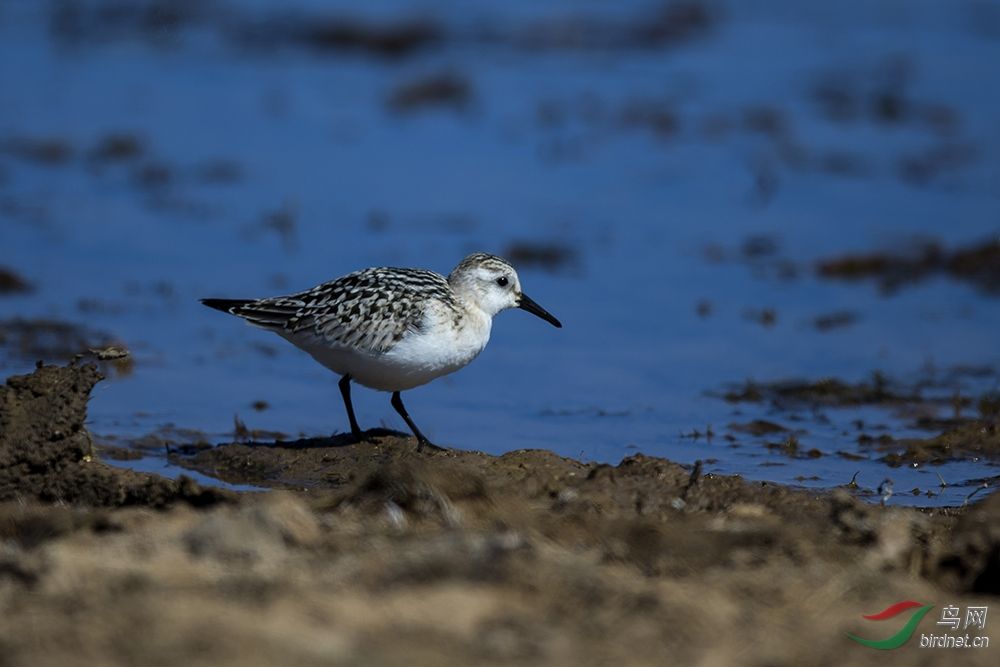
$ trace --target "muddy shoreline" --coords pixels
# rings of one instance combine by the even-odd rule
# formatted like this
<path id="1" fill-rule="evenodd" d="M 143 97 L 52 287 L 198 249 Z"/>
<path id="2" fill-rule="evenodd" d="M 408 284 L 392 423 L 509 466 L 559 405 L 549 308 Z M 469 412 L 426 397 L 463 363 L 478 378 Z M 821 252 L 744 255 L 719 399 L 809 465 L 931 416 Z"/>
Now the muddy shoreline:
<path id="1" fill-rule="evenodd" d="M 219 479 L 276 489 L 265 493 L 236 493 L 117 468 L 100 461 L 84 426 L 88 394 L 101 375 L 94 366 L 40 367 L 31 375 L 10 378 L 2 389 L 0 428 L 0 595 L 2 664 L 428 664 L 652 664 L 664 661 L 710 664 L 884 664 L 885 654 L 848 641 L 845 632 L 872 633 L 859 616 L 908 598 L 939 606 L 990 604 L 1000 593 L 1000 494 L 958 509 L 917 510 L 873 505 L 853 497 L 847 488 L 816 494 L 716 475 L 644 455 L 630 456 L 616 466 L 582 463 L 542 451 L 518 451 L 497 457 L 474 452 L 417 453 L 412 441 L 389 432 L 373 433 L 369 443 L 327 438 L 289 443 L 235 444 L 173 452 L 174 461 Z M 936 655 L 905 645 L 908 663 L 932 664 Z M 989 651 L 964 654 L 968 664 L 989 662 Z"/>

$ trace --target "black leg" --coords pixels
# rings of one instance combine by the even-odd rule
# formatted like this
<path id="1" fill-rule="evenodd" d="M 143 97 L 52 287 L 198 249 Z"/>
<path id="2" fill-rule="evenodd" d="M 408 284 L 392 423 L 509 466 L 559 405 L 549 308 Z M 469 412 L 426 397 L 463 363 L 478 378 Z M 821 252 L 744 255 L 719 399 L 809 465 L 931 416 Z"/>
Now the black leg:
<path id="1" fill-rule="evenodd" d="M 358 425 L 354 411 L 350 393 L 350 385 L 351 375 L 345 374 L 338 383 L 349 419 L 352 434 L 357 440 L 362 440 L 362 432 Z"/>
<path id="2" fill-rule="evenodd" d="M 404 420 L 418 440 L 418 445 L 417 450 L 421 451 L 424 446 L 443 451 L 444 449 L 430 442 L 420 431 L 408 414 L 405 407 L 402 402 L 399 391 L 392 393 L 391 404 L 397 412 Z"/>

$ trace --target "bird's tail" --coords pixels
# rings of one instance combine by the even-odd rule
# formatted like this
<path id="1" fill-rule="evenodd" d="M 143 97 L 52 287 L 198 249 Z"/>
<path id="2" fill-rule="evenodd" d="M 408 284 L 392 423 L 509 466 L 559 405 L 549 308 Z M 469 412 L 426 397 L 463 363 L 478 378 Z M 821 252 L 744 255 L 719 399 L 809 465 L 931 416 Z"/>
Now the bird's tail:
<path id="1" fill-rule="evenodd" d="M 232 299 L 210 298 L 200 299 L 201 303 L 211 308 L 231 314 L 237 314 L 237 310 L 254 300 L 250 299 Z"/>

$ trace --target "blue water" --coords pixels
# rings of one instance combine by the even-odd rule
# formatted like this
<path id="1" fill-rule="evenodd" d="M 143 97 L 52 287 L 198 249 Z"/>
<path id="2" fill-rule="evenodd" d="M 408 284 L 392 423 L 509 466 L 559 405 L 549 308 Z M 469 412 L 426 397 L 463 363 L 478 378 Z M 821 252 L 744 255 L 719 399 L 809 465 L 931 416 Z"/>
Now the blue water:
<path id="1" fill-rule="evenodd" d="M 153 473 L 172 479 L 176 479 L 182 475 L 186 476 L 201 484 L 219 487 L 235 491 L 244 492 L 261 491 L 265 488 L 251 485 L 228 483 L 192 470 L 182 469 L 166 462 L 163 457 L 147 456 L 140 459 L 131 460 L 126 463 L 128 467 L 139 472 Z M 124 462 L 115 462 L 120 464 Z"/>
<path id="2" fill-rule="evenodd" d="M 844 483 L 859 469 L 859 485 L 874 489 L 886 475 L 896 480 L 895 503 L 955 504 L 998 469 L 983 461 L 910 470 L 841 459 L 835 451 L 858 451 L 849 425 L 859 411 L 827 411 L 828 424 L 806 420 L 801 441 L 830 455 L 810 460 L 785 459 L 745 436 L 736 444 L 683 436 L 764 415 L 756 406 L 732 406 L 711 395 L 730 383 L 830 376 L 860 380 L 876 369 L 906 381 L 963 363 L 1000 368 L 998 302 L 968 285 L 938 278 L 887 296 L 874 285 L 819 281 L 810 268 L 818 259 L 936 239 L 950 247 L 1000 237 L 1000 96 L 995 73 L 1000 57 L 1000 2 L 713 2 L 709 27 L 687 38 L 646 48 L 587 42 L 587 35 L 615 35 L 616 26 L 640 25 L 662 2 L 381 3 L 244 1 L 204 2 L 190 21 L 143 29 L 113 24 L 106 14 L 70 39 L 53 17 L 68 3 L 90 17 L 109 1 L 70 3 L 7 0 L 0 7 L 0 259 L 38 287 L 32 295 L 0 297 L 0 316 L 53 317 L 110 332 L 134 351 L 135 372 L 99 385 L 90 406 L 91 430 L 127 437 L 145 435 L 173 422 L 224 441 L 236 414 L 250 427 L 306 436 L 347 429 L 334 376 L 279 339 L 198 305 L 203 296 L 260 296 L 298 290 L 367 265 L 419 266 L 446 273 L 472 249 L 502 253 L 514 242 L 552 243 L 569 248 L 576 258 L 556 272 L 527 267 L 521 275 L 525 291 L 565 323 L 560 331 L 520 311 L 499 315 L 488 350 L 467 369 L 406 394 L 408 410 L 432 441 L 496 453 L 529 446 L 610 463 L 637 451 L 685 462 L 708 459 L 707 470 L 820 487 Z M 357 16 L 375 25 L 417 17 L 440 26 L 442 41 L 401 58 L 312 50 L 288 43 L 257 50 L 234 38 L 242 24 L 273 25 L 295 5 L 302 16 Z M 915 112 L 898 122 L 879 121 L 863 100 L 854 119 L 835 121 L 821 113 L 812 91 L 828 79 L 866 95 L 895 80 Z M 386 104 L 396 86 L 443 72 L 465 77 L 472 91 L 467 105 L 397 113 Z M 740 258 L 745 239 L 764 235 L 800 270 L 787 281 Z M 109 132 L 141 137 L 145 153 L 135 161 L 96 165 L 87 153 Z M 15 138 L 59 138 L 72 149 L 64 164 L 27 161 L 1 146 Z M 901 177 L 901 161 L 944 146 L 966 155 L 920 183 Z M 361 425 L 403 428 L 384 395 L 358 388 L 354 399 Z M 856 324 L 820 333 L 810 323 L 816 317 L 844 309 L 858 315 Z M 139 186 L 135 169 L 152 163 L 170 171 L 165 184 Z M 956 380 L 941 392 L 995 390 L 994 376 Z M 676 128 L 661 134 L 634 119 L 652 111 L 669 113 Z M 820 167 L 831 154 L 848 154 L 857 173 L 833 174 Z M 234 176 L 225 182 L 205 182 L 204 169 L 222 161 Z M 950 483 L 938 497 L 902 497 L 901 489 L 939 490 L 938 472 Z M 295 221 L 284 234 L 263 223 L 278 210 Z M 745 314 L 773 307 L 777 322 L 766 328 Z M 2 358 L 5 374 L 29 369 L 33 359 Z M 762 113 L 778 120 L 771 132 L 751 128 Z M 876 410 L 869 420 L 901 428 L 893 414 Z M 947 107 L 951 124 L 926 120 L 939 107 Z M 559 25 L 560 41 L 538 27 Z"/>

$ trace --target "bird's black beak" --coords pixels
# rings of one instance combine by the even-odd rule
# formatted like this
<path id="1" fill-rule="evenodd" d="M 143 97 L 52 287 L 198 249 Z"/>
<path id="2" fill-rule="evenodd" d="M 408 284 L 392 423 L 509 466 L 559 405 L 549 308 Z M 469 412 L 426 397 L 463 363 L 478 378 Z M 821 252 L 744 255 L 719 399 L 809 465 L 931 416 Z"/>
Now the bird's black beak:
<path id="1" fill-rule="evenodd" d="M 548 322 L 558 328 L 562 327 L 561 322 L 526 295 L 522 293 L 519 298 L 518 307 L 519 308 L 535 315 Z"/>

